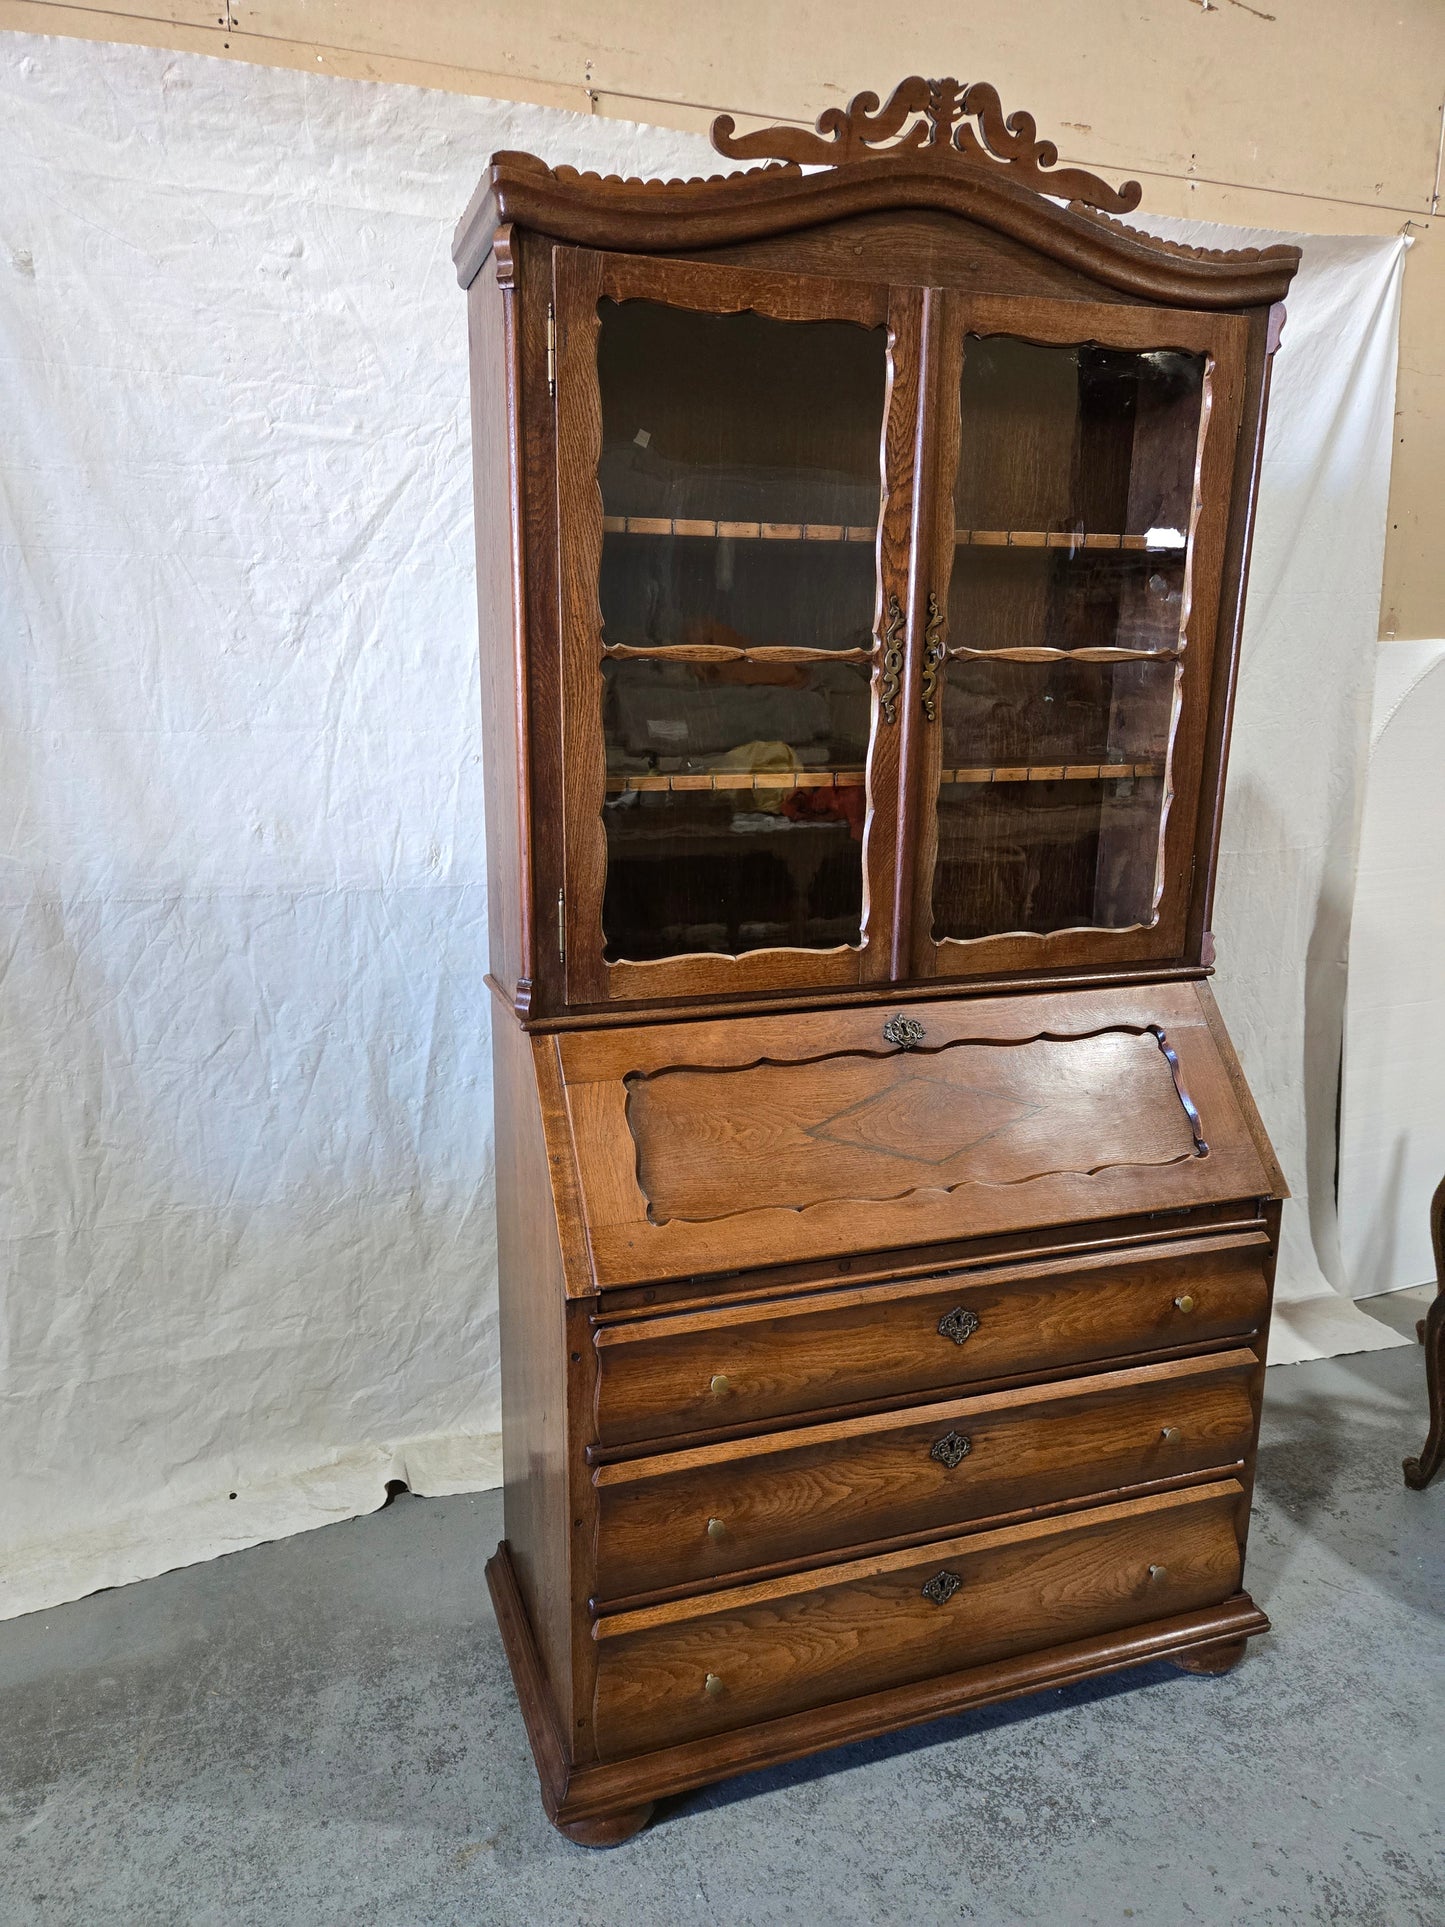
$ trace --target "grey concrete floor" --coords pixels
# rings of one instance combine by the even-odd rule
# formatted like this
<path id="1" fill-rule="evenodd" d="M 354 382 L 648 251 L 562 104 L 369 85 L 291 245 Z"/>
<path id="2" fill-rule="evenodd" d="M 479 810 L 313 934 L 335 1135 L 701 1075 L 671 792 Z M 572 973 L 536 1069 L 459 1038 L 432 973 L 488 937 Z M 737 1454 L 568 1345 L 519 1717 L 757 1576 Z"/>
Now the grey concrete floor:
<path id="1" fill-rule="evenodd" d="M 957 1719 L 710 1789 L 675 1803 L 637 1840 L 604 1854 L 571 1847 L 546 1825 L 481 1574 L 501 1524 L 498 1495 L 399 1501 L 382 1512 L 0 1625 L 0 1917 L 10 1923 L 264 1923 L 269 1927 L 340 1923 L 584 1923 L 676 1927 L 697 1923 L 1119 1923 L 1442 1927 L 1445 1903 L 1445 1481 L 1424 1495 L 1405 1492 L 1399 1462 L 1424 1439 L 1423 1359 L 1414 1347 L 1271 1371 L 1248 1582 L 1277 1625 L 1230 1677 L 1210 1681 L 1160 1667 Z"/>

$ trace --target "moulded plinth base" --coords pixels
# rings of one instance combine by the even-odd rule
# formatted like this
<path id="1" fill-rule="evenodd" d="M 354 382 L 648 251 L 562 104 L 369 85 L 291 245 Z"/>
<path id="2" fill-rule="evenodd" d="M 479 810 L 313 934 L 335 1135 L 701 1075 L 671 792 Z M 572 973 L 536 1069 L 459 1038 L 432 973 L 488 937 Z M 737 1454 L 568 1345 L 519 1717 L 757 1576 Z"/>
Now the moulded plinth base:
<path id="1" fill-rule="evenodd" d="M 645 1827 L 656 1801 L 718 1780 L 980 1706 L 1167 1659 L 1190 1671 L 1217 1673 L 1236 1665 L 1249 1637 L 1269 1630 L 1269 1620 L 1243 1592 L 1215 1607 L 846 1700 L 657 1751 L 611 1762 L 576 1764 L 565 1753 L 534 1636 L 517 1584 L 507 1544 L 503 1540 L 485 1571 L 538 1772 L 544 1808 L 556 1828 L 581 1845 L 618 1845 Z"/>

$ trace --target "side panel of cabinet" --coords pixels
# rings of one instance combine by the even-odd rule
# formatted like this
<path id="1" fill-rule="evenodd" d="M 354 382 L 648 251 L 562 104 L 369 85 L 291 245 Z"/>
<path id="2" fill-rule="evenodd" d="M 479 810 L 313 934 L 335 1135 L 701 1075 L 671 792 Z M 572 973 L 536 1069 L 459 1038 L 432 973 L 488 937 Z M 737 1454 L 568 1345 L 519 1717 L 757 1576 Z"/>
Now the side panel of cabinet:
<path id="1" fill-rule="evenodd" d="M 573 1559 L 569 1550 L 570 1486 L 574 1477 L 569 1458 L 567 1304 L 564 1264 L 541 1115 L 534 1053 L 551 1048 L 549 1039 L 535 1045 L 515 1022 L 499 1011 L 492 1033 L 496 1120 L 496 1174 L 505 1532 L 513 1566 L 550 1690 L 551 1715 L 564 1735 L 571 1725 L 574 1675 Z"/>
<path id="2" fill-rule="evenodd" d="M 513 1000 L 530 975 L 532 888 L 527 827 L 529 773 L 521 487 L 519 370 L 514 288 L 498 279 L 508 258 L 505 248 L 486 263 L 468 290 L 468 313 L 481 691 L 488 877 L 489 961 L 493 977 Z"/>
<path id="3" fill-rule="evenodd" d="M 1224 553 L 1220 609 L 1215 645 L 1209 721 L 1205 741 L 1195 853 L 1196 890 L 1191 908 L 1186 954 L 1209 964 L 1214 961 L 1211 921 L 1228 760 L 1254 524 L 1274 354 L 1278 347 L 1285 314 L 1282 302 L 1269 309 L 1256 309 L 1250 316 L 1245 386 L 1237 446 L 1229 528 Z"/>
<path id="4" fill-rule="evenodd" d="M 1185 954 L 1202 786 L 1218 716 L 1212 674 L 1245 386 L 1249 324 L 1242 316 L 946 293 L 931 329 L 937 424 L 933 459 L 921 476 L 915 567 L 924 573 L 935 622 L 918 661 L 909 807 L 911 868 L 899 912 L 911 918 L 910 976 L 963 977 L 1010 970 L 1179 960 Z M 1013 369 L 1015 417 L 979 398 L 972 420 L 961 420 L 961 393 L 998 344 L 1031 367 Z M 1202 370 L 1188 441 L 1159 427 L 1163 406 L 1142 377 L 1156 377 L 1160 393 L 1191 367 Z M 963 897 L 951 931 L 935 891 L 952 874 Z M 1157 496 L 1171 501 L 1168 527 L 1149 527 Z M 1051 393 L 1067 361 L 1076 391 Z M 1156 591 L 1162 615 L 1143 609 Z M 1112 386 L 1114 416 L 1101 412 Z"/>
<path id="5" fill-rule="evenodd" d="M 554 273 L 563 805 L 566 1000 L 586 1004 L 883 981 L 891 971 L 899 752 L 897 731 L 920 361 L 918 292 L 557 248 Z M 614 316 L 630 304 L 710 322 L 809 323 L 886 340 L 872 468 L 878 503 L 860 527 L 839 512 L 829 521 L 774 520 L 718 507 L 717 474 L 723 474 L 744 510 L 757 477 L 727 475 L 726 457 L 699 455 L 697 470 L 653 446 L 656 423 L 606 440 L 600 303 Z M 847 566 L 867 597 L 860 636 L 790 637 L 788 615 L 768 616 L 749 634 L 685 606 L 704 576 L 755 568 L 760 557 L 798 607 L 807 607 L 805 571 Z M 851 909 L 857 941 L 834 941 L 815 899 L 829 896 L 823 871 L 808 863 L 807 844 L 826 830 L 862 893 Z M 700 859 L 715 863 L 713 927 L 696 901 L 680 922 L 662 907 L 673 874 Z M 776 909 L 754 906 L 730 864 L 792 879 L 793 934 L 780 937 Z M 795 751 L 784 716 L 810 716 L 823 748 Z M 642 580 L 627 620 L 604 621 L 604 582 L 619 596 Z M 851 676 L 862 711 L 859 747 L 844 751 L 859 723 L 837 720 Z M 599 475 L 620 469 L 628 501 L 606 500 Z M 645 852 L 625 859 L 645 884 L 619 889 L 623 845 Z M 651 714 L 652 684 L 666 685 L 676 714 Z M 654 913 L 653 954 L 628 939 Z M 697 718 L 744 741 L 705 736 Z M 769 710 L 769 688 L 786 692 Z"/>

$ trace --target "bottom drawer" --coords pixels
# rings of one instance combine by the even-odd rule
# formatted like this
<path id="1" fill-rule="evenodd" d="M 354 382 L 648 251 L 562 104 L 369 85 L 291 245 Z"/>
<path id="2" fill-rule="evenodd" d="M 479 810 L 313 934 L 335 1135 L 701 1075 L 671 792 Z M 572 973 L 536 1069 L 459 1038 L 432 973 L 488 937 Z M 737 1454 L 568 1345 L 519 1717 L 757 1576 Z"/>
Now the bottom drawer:
<path id="1" fill-rule="evenodd" d="M 594 1730 L 601 1759 L 614 1759 L 1219 1603 L 1238 1589 L 1242 1563 L 1235 1522 L 1243 1488 L 1233 1479 L 1054 1519 L 981 1533 L 599 1620 Z"/>

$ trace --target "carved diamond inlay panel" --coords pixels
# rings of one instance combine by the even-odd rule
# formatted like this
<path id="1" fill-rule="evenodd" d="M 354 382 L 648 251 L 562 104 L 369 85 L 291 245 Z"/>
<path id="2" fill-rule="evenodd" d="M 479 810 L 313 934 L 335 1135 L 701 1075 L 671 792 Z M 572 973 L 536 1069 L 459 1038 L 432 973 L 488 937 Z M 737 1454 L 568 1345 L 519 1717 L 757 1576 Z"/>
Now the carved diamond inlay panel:
<path id="1" fill-rule="evenodd" d="M 636 1173 L 650 1222 L 701 1221 L 773 1208 L 797 1212 L 828 1200 L 890 1203 L 924 1190 L 1013 1186 L 1062 1175 L 1084 1177 L 1123 1165 L 1159 1166 L 1197 1157 L 1202 1149 L 1156 1032 L 1119 1026 L 1072 1039 L 1041 1035 L 997 1044 L 962 1039 L 913 1049 L 850 1049 L 790 1062 L 769 1059 L 729 1066 L 682 1065 L 626 1076 L 627 1122 L 637 1148 Z"/>

